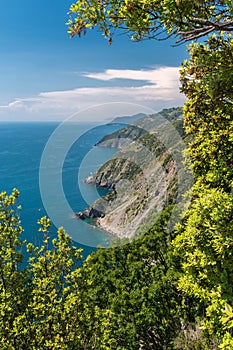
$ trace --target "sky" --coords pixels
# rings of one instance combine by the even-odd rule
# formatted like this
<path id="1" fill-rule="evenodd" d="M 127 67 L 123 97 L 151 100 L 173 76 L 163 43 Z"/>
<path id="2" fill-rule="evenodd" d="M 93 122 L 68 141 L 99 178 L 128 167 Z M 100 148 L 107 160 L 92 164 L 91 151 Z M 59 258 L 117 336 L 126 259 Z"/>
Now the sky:
<path id="1" fill-rule="evenodd" d="M 157 112 L 164 108 L 181 106 L 185 100 L 184 96 L 179 92 L 179 65 L 187 56 L 185 45 L 173 47 L 174 41 L 162 41 L 147 40 L 143 42 L 131 42 L 128 37 L 120 33 L 114 37 L 112 45 L 108 45 L 102 34 L 96 30 L 88 31 L 85 37 L 79 38 L 70 38 L 67 32 L 68 11 L 73 0 L 59 0 L 55 1 L 43 0 L 12 0 L 10 1 L 1 1 L 0 8 L 0 121 L 62 121 L 81 111 L 98 105 L 116 103 L 131 104 L 136 106 L 140 105 Z M 93 113 L 90 119 L 94 119 L 99 117 Z M 84 118 L 80 113 L 80 122 Z"/>

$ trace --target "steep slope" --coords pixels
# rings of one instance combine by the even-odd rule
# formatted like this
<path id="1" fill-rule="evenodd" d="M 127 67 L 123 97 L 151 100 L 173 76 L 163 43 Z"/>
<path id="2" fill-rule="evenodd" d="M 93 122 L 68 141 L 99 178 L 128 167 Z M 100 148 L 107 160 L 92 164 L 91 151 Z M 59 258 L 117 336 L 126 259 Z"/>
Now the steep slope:
<path id="1" fill-rule="evenodd" d="M 113 158 L 106 163 L 94 174 L 86 179 L 87 183 L 100 187 L 107 188 L 111 190 L 109 194 L 103 198 L 98 199 L 93 205 L 84 212 L 82 218 L 91 217 L 96 219 L 96 224 L 103 229 L 116 236 L 121 238 L 125 237 L 130 238 L 140 234 L 145 224 L 148 225 L 154 221 L 158 213 L 168 204 L 179 202 L 182 194 L 186 191 L 187 174 L 183 171 L 182 158 L 182 152 L 185 146 L 183 141 L 182 116 L 182 112 L 181 108 L 174 108 L 169 110 L 165 110 L 160 113 L 142 118 L 133 125 L 130 125 L 119 131 L 107 136 L 98 143 L 99 146 L 106 147 L 116 147 L 120 148 Z"/>

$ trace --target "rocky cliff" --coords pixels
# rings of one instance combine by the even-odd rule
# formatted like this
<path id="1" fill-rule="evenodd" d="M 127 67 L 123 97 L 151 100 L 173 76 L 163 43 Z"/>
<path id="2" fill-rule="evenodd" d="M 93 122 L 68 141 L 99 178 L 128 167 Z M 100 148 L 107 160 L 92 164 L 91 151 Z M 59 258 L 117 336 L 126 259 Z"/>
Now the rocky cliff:
<path id="1" fill-rule="evenodd" d="M 92 206 L 83 213 L 85 217 L 94 217 L 98 226 L 110 233 L 118 237 L 122 238 L 126 237 L 130 239 L 141 233 L 144 226 L 152 223 L 158 214 L 166 205 L 179 202 L 183 193 L 187 190 L 186 185 L 187 175 L 183 169 L 183 159 L 182 152 L 185 146 L 184 140 L 184 134 L 182 126 L 182 112 L 181 108 L 172 108 L 174 109 L 165 110 L 160 113 L 141 118 L 135 124 L 130 125 L 119 131 L 107 136 L 97 144 L 102 147 L 116 147 L 120 149 L 117 153 L 94 174 L 85 180 L 88 184 L 109 189 L 110 191 L 106 196 L 95 201 Z"/>

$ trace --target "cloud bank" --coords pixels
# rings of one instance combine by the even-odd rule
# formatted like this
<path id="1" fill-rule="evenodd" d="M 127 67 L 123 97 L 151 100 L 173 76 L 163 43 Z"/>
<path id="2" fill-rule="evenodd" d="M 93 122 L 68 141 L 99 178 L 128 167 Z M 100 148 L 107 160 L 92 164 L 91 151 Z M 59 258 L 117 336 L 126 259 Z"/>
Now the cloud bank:
<path id="1" fill-rule="evenodd" d="M 102 72 L 94 72 L 81 74 L 87 79 L 89 87 L 60 91 L 39 92 L 36 96 L 25 98 L 17 98 L 6 105 L 0 105 L 0 120 L 56 120 L 60 121 L 81 110 L 92 106 L 107 103 L 118 102 L 138 104 L 154 109 L 156 111 L 166 108 L 182 105 L 186 98 L 179 92 L 179 78 L 178 67 L 159 67 L 148 70 L 131 70 L 127 69 L 123 70 L 112 69 L 108 69 Z M 96 86 L 96 82 L 101 81 L 101 86 Z M 90 85 L 95 79 L 95 87 Z M 92 116 L 93 120 L 96 116 Z M 125 83 L 127 80 L 127 87 Z"/>

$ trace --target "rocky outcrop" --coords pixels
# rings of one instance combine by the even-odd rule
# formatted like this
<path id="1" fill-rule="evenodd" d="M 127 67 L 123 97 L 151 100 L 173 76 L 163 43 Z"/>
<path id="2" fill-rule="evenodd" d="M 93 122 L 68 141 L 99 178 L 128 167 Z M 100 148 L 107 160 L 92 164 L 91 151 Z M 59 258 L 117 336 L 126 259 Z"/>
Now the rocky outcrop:
<path id="1" fill-rule="evenodd" d="M 99 187 L 111 190 L 115 190 L 116 186 L 116 179 L 115 179 L 112 177 L 111 177 L 109 172 L 103 171 L 103 172 L 95 174 L 90 176 L 84 180 L 87 184 L 94 185 L 95 185 L 98 187 Z M 109 174 L 109 178 L 108 176 Z"/>
<path id="2" fill-rule="evenodd" d="M 75 214 L 75 218 L 83 220 L 90 218 L 91 219 L 103 218 L 106 215 L 103 212 L 95 208 L 91 207 L 82 212 L 79 212 Z"/>

